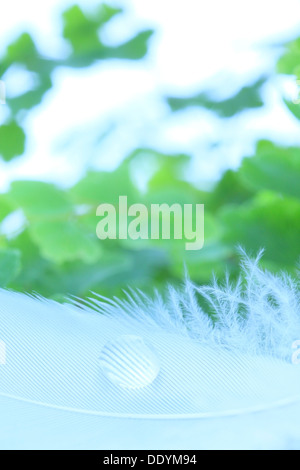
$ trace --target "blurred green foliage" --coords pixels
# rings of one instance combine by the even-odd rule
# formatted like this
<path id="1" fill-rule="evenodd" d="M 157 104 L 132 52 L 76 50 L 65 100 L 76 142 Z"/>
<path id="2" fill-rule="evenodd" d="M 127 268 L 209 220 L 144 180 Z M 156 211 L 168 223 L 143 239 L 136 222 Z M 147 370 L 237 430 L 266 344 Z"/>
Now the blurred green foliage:
<path id="1" fill-rule="evenodd" d="M 102 3 L 90 16 L 84 13 L 79 6 L 73 6 L 63 13 L 63 36 L 70 47 L 68 55 L 62 59 L 45 58 L 39 52 L 33 39 L 29 33 L 24 32 L 11 44 L 7 47 L 5 55 L 0 60 L 0 76 L 16 66 L 22 67 L 35 75 L 35 83 L 32 89 L 17 96 L 7 99 L 7 104 L 9 115 L 6 122 L 0 128 L 0 154 L 5 161 L 24 154 L 25 149 L 25 135 L 22 127 L 22 123 L 26 117 L 26 113 L 36 106 L 40 104 L 44 96 L 52 87 L 52 74 L 60 67 L 80 68 L 89 67 L 98 61 L 116 58 L 136 60 L 143 58 L 147 52 L 148 41 L 152 34 L 153 30 L 144 30 L 126 42 L 113 47 L 105 44 L 101 39 L 102 28 L 116 15 L 121 13 L 121 10 Z"/>
<path id="2" fill-rule="evenodd" d="M 220 100 L 216 100 L 210 97 L 210 92 L 202 92 L 196 95 L 182 98 L 180 97 L 168 97 L 167 100 L 169 105 L 173 111 L 182 110 L 189 107 L 203 107 L 216 113 L 221 117 L 231 117 L 247 109 L 258 108 L 262 107 L 264 103 L 263 102 L 260 94 L 262 86 L 266 83 L 266 78 L 261 78 L 253 84 L 244 87 L 234 96 L 227 99 Z"/>
<path id="3" fill-rule="evenodd" d="M 300 228 L 300 148 L 281 148 L 268 140 L 257 142 L 256 153 L 244 159 L 238 171 L 228 170 L 210 191 L 198 189 L 185 178 L 191 159 L 186 155 L 166 155 L 149 148 L 136 149 L 114 172 L 88 171 L 73 187 L 63 190 L 52 184 L 34 181 L 14 181 L 5 194 L 0 194 L 0 285 L 22 291 L 35 291 L 45 296 L 60 299 L 67 294 L 86 296 L 90 290 L 109 295 L 120 295 L 128 285 L 150 291 L 169 282 L 180 282 L 186 265 L 192 279 L 200 283 L 209 282 L 213 272 L 221 276 L 228 270 L 235 276 L 238 268 L 236 248 L 239 244 L 252 253 L 265 248 L 264 265 L 274 271 L 286 269 L 293 273 L 299 254 Z M 25 135 L 21 123 L 30 110 L 40 104 L 45 94 L 52 86 L 51 75 L 59 67 L 90 67 L 97 61 L 112 58 L 137 60 L 145 56 L 152 31 L 143 31 L 125 43 L 114 47 L 105 45 L 101 38 L 101 28 L 121 11 L 104 4 L 90 16 L 75 5 L 63 14 L 63 36 L 70 46 L 69 55 L 62 60 L 46 59 L 40 55 L 29 33 L 23 33 L 6 51 L 0 62 L 2 74 L 16 63 L 35 73 L 38 78 L 33 89 L 7 101 L 8 118 L 0 127 L 0 153 L 4 161 L 10 161 L 25 152 Z M 96 236 L 96 207 L 102 203 L 118 204 L 119 195 L 127 195 L 129 204 L 144 203 L 149 207 L 151 203 L 205 204 L 205 246 L 200 251 L 185 251 L 185 240 L 98 240 Z M 236 95 L 222 101 L 213 100 L 208 92 L 202 92 L 193 97 L 168 97 L 167 101 L 174 112 L 190 106 L 206 107 L 224 119 L 248 109 L 262 107 L 261 89 L 267 78 L 262 78 L 255 83 L 242 88 Z M 278 64 L 279 73 L 300 76 L 300 39 L 288 45 Z M 134 170 L 139 167 L 152 167 L 145 191 L 141 191 Z M 3 228 L 13 216 L 21 221 L 13 233 L 7 234 Z M 287 107 L 300 119 L 300 108 L 286 101 Z"/>

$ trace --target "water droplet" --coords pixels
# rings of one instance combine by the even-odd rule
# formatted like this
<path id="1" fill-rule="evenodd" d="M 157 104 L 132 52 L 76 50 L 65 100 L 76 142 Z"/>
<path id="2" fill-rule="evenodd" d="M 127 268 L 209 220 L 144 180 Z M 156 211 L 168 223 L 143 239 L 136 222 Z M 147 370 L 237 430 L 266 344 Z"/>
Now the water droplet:
<path id="1" fill-rule="evenodd" d="M 158 375 L 160 368 L 159 360 L 156 353 L 144 341 L 142 337 L 131 335 L 125 335 L 107 343 L 104 347 L 99 358 L 102 370 L 106 377 L 114 384 L 122 388 L 129 389 L 136 389 L 144 387 L 151 384 Z"/>

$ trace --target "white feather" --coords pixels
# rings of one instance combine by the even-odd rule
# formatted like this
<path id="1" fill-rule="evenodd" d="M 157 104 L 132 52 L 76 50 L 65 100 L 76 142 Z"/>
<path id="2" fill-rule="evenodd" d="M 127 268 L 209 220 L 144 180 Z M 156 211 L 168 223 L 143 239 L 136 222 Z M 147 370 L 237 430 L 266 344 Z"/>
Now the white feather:
<path id="1" fill-rule="evenodd" d="M 40 426 L 43 417 L 55 417 L 62 427 L 72 419 L 89 425 L 103 437 L 100 424 L 112 418 L 126 427 L 127 418 L 134 418 L 148 428 L 147 421 L 159 420 L 166 429 L 177 429 L 175 434 L 186 428 L 185 420 L 195 419 L 192 428 L 202 433 L 207 448 L 214 447 L 213 443 L 209 444 L 201 418 L 213 418 L 220 428 L 235 420 L 237 448 L 239 441 L 238 415 L 246 423 L 253 420 L 253 412 L 266 413 L 269 417 L 266 426 L 271 426 L 274 413 L 278 415 L 283 406 L 294 411 L 291 416 L 300 418 L 300 367 L 291 363 L 293 341 L 300 339 L 300 318 L 299 285 L 286 274 L 274 275 L 261 269 L 258 264 L 259 259 L 252 261 L 244 255 L 241 278 L 234 284 L 227 279 L 222 286 L 215 280 L 211 286 L 195 286 L 187 279 L 182 289 L 169 288 L 164 300 L 157 292 L 152 300 L 140 292 L 129 292 L 126 300 L 104 299 L 97 295 L 85 302 L 79 300 L 65 305 L 4 290 L 0 291 L 0 339 L 5 345 L 6 361 L 0 367 L 0 412 L 4 417 L 0 426 L 0 437 L 4 442 L 9 433 L 7 448 L 13 448 L 18 439 L 25 440 L 24 448 L 35 448 L 42 442 L 60 448 L 51 426 L 38 435 L 34 421 Z M 118 345 L 124 335 L 134 335 L 141 338 L 155 350 L 160 364 L 160 372 L 153 375 L 154 380 L 145 387 L 124 389 L 111 382 L 104 373 L 99 358 L 106 345 L 115 340 Z M 13 407 L 17 410 L 31 410 L 30 432 L 21 429 L 12 436 L 9 430 L 17 416 L 8 416 L 4 409 Z M 82 428 L 76 430 L 67 424 L 68 431 L 61 437 L 60 444 L 72 449 L 79 438 L 83 448 L 90 448 Z M 118 348 L 126 351 L 126 357 L 119 364 L 126 364 L 132 378 L 141 367 L 147 367 L 147 356 L 131 366 L 129 348 Z M 178 434 L 173 442 L 161 436 L 166 448 L 185 448 Z M 125 438 L 120 434 L 112 440 L 117 449 Z M 144 442 L 136 431 L 135 449 Z M 215 447 L 227 446 L 220 436 Z M 280 438 L 282 446 L 282 437 L 278 431 L 274 439 Z M 262 424 L 257 416 L 257 426 Z M 296 439 L 294 431 L 291 436 Z"/>

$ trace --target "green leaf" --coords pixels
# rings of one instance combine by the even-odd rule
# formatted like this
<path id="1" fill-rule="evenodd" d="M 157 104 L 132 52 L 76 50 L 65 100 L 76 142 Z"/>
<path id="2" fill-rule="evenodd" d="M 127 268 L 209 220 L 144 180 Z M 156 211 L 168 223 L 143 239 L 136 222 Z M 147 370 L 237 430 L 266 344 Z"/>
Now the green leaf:
<path id="1" fill-rule="evenodd" d="M 227 170 L 224 174 L 211 193 L 209 200 L 208 205 L 213 211 L 225 205 L 232 204 L 240 204 L 246 201 L 253 195 L 253 191 L 246 187 L 241 178 L 239 173 L 232 170 Z"/>
<path id="2" fill-rule="evenodd" d="M 183 259 L 177 259 L 174 268 L 174 273 L 181 279 L 185 273 L 185 268 L 187 268 L 190 277 L 199 283 L 206 283 L 211 281 L 213 274 L 219 277 L 223 278 L 229 267 L 231 268 L 231 275 L 235 267 L 232 261 L 235 254 L 235 250 L 219 242 L 205 242 L 203 249 L 196 251 L 186 251 Z"/>
<path id="3" fill-rule="evenodd" d="M 104 47 L 99 38 L 99 31 L 103 25 L 116 15 L 122 11 L 121 9 L 112 7 L 105 4 L 101 4 L 93 15 L 87 16 L 78 5 L 74 5 L 63 13 L 63 20 L 64 24 L 63 31 L 63 36 L 69 41 L 72 46 L 74 54 L 81 54 L 86 53 L 90 54 L 96 52 Z"/>
<path id="4" fill-rule="evenodd" d="M 109 59 L 110 58 L 121 59 L 138 60 L 144 58 L 147 53 L 148 49 L 148 43 L 154 32 L 153 30 L 149 29 L 143 31 L 139 33 L 134 37 L 128 41 L 118 46 L 114 47 L 107 46 L 103 51 L 103 58 Z"/>
<path id="5" fill-rule="evenodd" d="M 95 12 L 93 16 L 95 20 L 100 27 L 109 21 L 115 16 L 119 14 L 123 11 L 121 8 L 114 7 L 105 3 L 101 3 L 98 7 L 95 11 Z"/>
<path id="6" fill-rule="evenodd" d="M 35 181 L 16 181 L 11 184 L 11 188 L 7 196 L 17 208 L 21 208 L 29 220 L 56 218 L 64 217 L 72 213 L 73 207 L 71 203 L 68 199 L 66 193 L 55 186 L 47 183 Z"/>
<path id="7" fill-rule="evenodd" d="M 52 87 L 52 82 L 49 74 L 42 74 L 40 73 L 38 77 L 38 82 L 34 89 L 28 91 L 18 96 L 11 98 L 7 98 L 7 103 L 11 110 L 14 115 L 17 115 L 20 110 L 28 110 L 40 104 L 46 92 Z"/>
<path id="8" fill-rule="evenodd" d="M 20 271 L 21 267 L 21 253 L 17 250 L 10 250 L 0 249 L 0 287 L 5 287 L 17 276 Z"/>
<path id="9" fill-rule="evenodd" d="M 277 69 L 279 73 L 287 74 L 291 75 L 296 74 L 296 70 L 300 65 L 300 38 L 299 38 L 291 42 L 286 45 L 286 50 L 283 54 L 278 61 L 277 65 Z"/>
<path id="10" fill-rule="evenodd" d="M 63 29 L 63 36 L 71 43 L 74 54 L 92 53 L 98 50 L 101 46 L 98 36 L 98 31 L 100 24 L 93 18 L 88 18 L 83 12 L 79 6 L 75 5 L 63 13 L 64 28 Z"/>
<path id="11" fill-rule="evenodd" d="M 64 12 L 63 17 L 64 24 L 63 31 L 63 36 L 71 44 L 73 56 L 69 61 L 69 66 L 80 67 L 90 65 L 94 60 L 115 58 L 137 60 L 143 58 L 147 52 L 147 48 L 148 41 L 154 30 L 146 30 L 139 33 L 131 39 L 124 43 L 117 46 L 110 46 L 103 43 L 100 35 L 102 26 L 108 22 L 113 17 L 122 11 L 104 4 L 92 15 L 85 14 L 80 7 L 76 5 Z"/>
<path id="12" fill-rule="evenodd" d="M 165 189 L 166 187 L 176 189 L 180 186 L 186 189 L 192 185 L 184 181 L 184 175 L 191 160 L 191 158 L 184 154 L 180 154 L 172 156 L 163 154 L 157 152 L 153 152 L 153 154 L 156 158 L 157 169 L 151 178 L 148 186 L 150 191 L 158 189 Z"/>
<path id="13" fill-rule="evenodd" d="M 10 65 L 15 64 L 24 64 L 28 70 L 36 71 L 36 67 L 38 59 L 38 52 L 36 48 L 35 44 L 30 34 L 26 33 L 22 33 L 16 40 L 7 47 L 6 54 L 2 61 L 2 66 L 5 72 Z"/>
<path id="14" fill-rule="evenodd" d="M 54 68 L 59 64 L 54 61 L 43 58 L 39 53 L 31 36 L 27 33 L 24 33 L 11 44 L 7 48 L 6 54 L 2 60 L 2 67 L 4 72 L 16 64 L 23 66 L 28 71 L 34 72 L 36 80 L 33 89 L 27 91 L 18 96 L 12 97 L 7 97 L 6 103 L 13 115 L 16 116 L 20 110 L 26 109 L 27 110 L 39 104 L 40 104 L 45 93 L 52 87 L 51 74 Z"/>
<path id="15" fill-rule="evenodd" d="M 297 119 L 300 120 L 300 104 L 296 104 L 292 102 L 285 99 L 284 98 L 284 102 L 288 108 Z"/>
<path id="16" fill-rule="evenodd" d="M 129 172 L 128 165 L 125 163 L 113 172 L 90 172 L 71 189 L 70 193 L 76 203 L 83 204 L 90 204 L 94 206 L 104 203 L 109 203 L 117 207 L 119 203 L 119 196 L 127 196 L 129 204 L 136 202 L 139 202 L 139 192 L 133 183 Z"/>
<path id="17" fill-rule="evenodd" d="M 50 262 L 42 257 L 37 246 L 32 240 L 28 228 L 15 238 L 9 240 L 9 249 L 17 250 L 22 253 L 22 269 L 11 285 L 13 289 L 29 292 L 35 291 L 47 296 L 52 294 L 49 284 L 49 271 L 53 269 Z M 55 288 L 56 292 L 60 292 L 60 286 L 58 282 Z"/>
<path id="18" fill-rule="evenodd" d="M 32 224 L 29 229 L 32 239 L 40 249 L 42 255 L 47 259 L 59 264 L 70 261 L 79 260 L 88 263 L 92 263 L 100 257 L 101 252 L 100 243 L 96 236 L 85 231 L 83 227 L 79 225 L 76 221 L 44 221 Z"/>
<path id="19" fill-rule="evenodd" d="M 23 154 L 25 149 L 25 134 L 22 128 L 14 121 L 7 124 L 0 126 L 0 154 L 4 160 L 9 161 Z"/>
<path id="20" fill-rule="evenodd" d="M 11 213 L 13 209 L 6 196 L 2 194 L 0 194 L 0 222 L 7 216 Z"/>
<path id="21" fill-rule="evenodd" d="M 241 167 L 239 171 L 239 175 L 245 185 L 254 190 L 271 190 L 281 194 L 291 196 L 300 199 L 300 148 L 281 148 L 271 144 L 262 142 L 258 147 L 257 154 L 253 157 L 244 159 Z"/>
<path id="22" fill-rule="evenodd" d="M 294 199 L 284 198 L 273 193 L 263 192 L 258 195 L 253 201 L 250 201 L 239 207 L 226 207 L 220 212 L 220 216 L 224 223 L 225 231 L 223 239 L 227 245 L 229 242 L 233 248 L 239 245 L 243 246 L 249 252 L 255 253 L 262 248 L 266 249 L 264 259 L 277 263 L 278 269 L 294 266 L 299 257 L 300 223 L 300 203 Z"/>
<path id="23" fill-rule="evenodd" d="M 261 78 L 253 84 L 249 86 L 246 86 L 239 91 L 235 96 L 224 100 L 214 100 L 211 96 L 211 92 L 203 92 L 194 96 L 186 97 L 168 97 L 167 101 L 173 112 L 174 111 L 182 110 L 190 107 L 204 107 L 216 113 L 221 117 L 231 117 L 245 110 L 262 107 L 264 103 L 261 98 L 261 89 L 267 80 L 265 78 Z"/>

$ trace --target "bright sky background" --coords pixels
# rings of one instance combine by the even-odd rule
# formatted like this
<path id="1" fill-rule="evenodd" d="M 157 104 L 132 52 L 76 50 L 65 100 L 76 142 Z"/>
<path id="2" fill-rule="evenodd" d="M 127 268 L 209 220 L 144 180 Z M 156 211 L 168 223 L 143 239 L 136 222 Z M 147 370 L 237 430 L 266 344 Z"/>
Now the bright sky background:
<path id="1" fill-rule="evenodd" d="M 66 184 L 76 180 L 86 165 L 108 168 L 114 167 L 136 145 L 147 145 L 171 152 L 191 152 L 194 156 L 197 178 L 214 179 L 224 168 L 237 166 L 242 156 L 252 152 L 255 140 L 259 137 L 273 138 L 279 142 L 300 143 L 299 126 L 281 104 L 282 83 L 275 79 L 263 92 L 268 106 L 262 111 L 249 113 L 222 122 L 206 111 L 196 109 L 170 116 L 167 107 L 160 99 L 161 93 L 187 94 L 200 91 L 202 85 L 215 85 L 220 96 L 233 92 L 242 84 L 253 81 L 274 64 L 279 49 L 266 47 L 300 35 L 300 0 L 286 0 L 282 3 L 271 0 L 253 0 L 249 3 L 238 0 L 184 0 L 121 0 L 107 3 L 124 6 L 127 14 L 111 21 L 106 31 L 106 41 L 118 43 L 128 38 L 135 32 L 145 27 L 153 27 L 159 29 L 152 42 L 148 58 L 141 62 L 110 61 L 85 70 L 60 70 L 54 76 L 55 87 L 47 94 L 42 106 L 31 112 L 25 127 L 30 131 L 26 156 L 7 165 L 0 164 L 0 189 L 5 188 L 12 178 L 40 178 Z M 0 51 L 23 30 L 33 32 L 41 52 L 46 55 L 60 54 L 62 49 L 60 12 L 74 1 L 65 0 L 10 0 L 1 4 Z M 95 150 L 90 139 L 90 130 L 94 129 L 94 135 L 100 134 L 116 122 L 120 124 L 118 131 L 104 140 L 102 146 Z M 7 92 L 13 93 L 24 79 L 17 72 L 6 79 Z M 74 140 L 73 132 L 75 128 L 88 130 L 86 139 Z M 100 3 L 93 0 L 78 2 L 86 8 Z M 67 148 L 64 144 L 68 136 L 73 136 L 73 145 Z M 221 140 L 224 144 L 211 150 L 211 144 Z M 0 115 L 6 111 L 1 106 Z"/>

